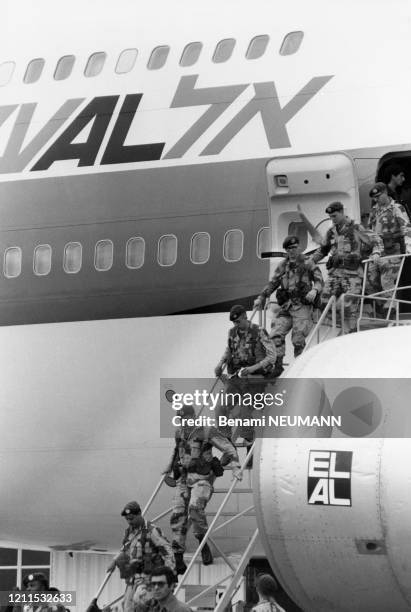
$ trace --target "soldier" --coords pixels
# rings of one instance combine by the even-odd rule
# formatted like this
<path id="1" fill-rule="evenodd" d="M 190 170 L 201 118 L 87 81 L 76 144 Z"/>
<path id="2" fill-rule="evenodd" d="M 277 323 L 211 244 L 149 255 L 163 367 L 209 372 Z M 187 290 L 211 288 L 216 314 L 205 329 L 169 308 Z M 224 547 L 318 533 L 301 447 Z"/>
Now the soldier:
<path id="1" fill-rule="evenodd" d="M 215 478 L 223 475 L 224 470 L 219 460 L 211 454 L 214 446 L 223 452 L 224 463 L 229 462 L 235 476 L 239 477 L 238 473 L 240 469 L 237 452 L 233 444 L 214 427 L 207 428 L 201 427 L 185 427 L 176 433 L 176 442 L 178 446 L 178 457 L 173 466 L 173 474 L 176 481 L 176 490 L 173 502 L 173 510 L 170 520 L 170 524 L 173 534 L 172 545 L 175 557 L 177 574 L 183 574 L 186 569 L 183 556 L 185 549 L 185 544 L 189 521 L 193 524 L 194 535 L 200 543 L 208 529 L 205 508 L 213 493 L 213 485 Z M 213 561 L 211 550 L 206 542 L 201 551 L 203 565 L 210 565 Z M 188 418 L 195 416 L 194 409 L 190 406 L 185 406 L 183 413 Z"/>
<path id="2" fill-rule="evenodd" d="M 325 209 L 334 226 L 329 229 L 322 244 L 312 256 L 312 262 L 317 263 L 330 253 L 327 263 L 328 275 L 321 297 L 322 305 L 326 305 L 331 295 L 339 297 L 344 293 L 361 294 L 362 290 L 363 272 L 362 258 L 364 248 L 368 248 L 368 252 L 375 261 L 379 258 L 382 249 L 381 241 L 372 233 L 368 232 L 360 225 L 356 223 L 344 214 L 342 202 L 333 202 Z M 344 317 L 346 321 L 349 333 L 356 331 L 359 302 L 355 297 L 348 296 L 345 300 L 345 308 Z"/>
<path id="3" fill-rule="evenodd" d="M 48 592 L 50 591 L 48 578 L 41 572 L 35 572 L 24 577 L 23 582 L 24 587 L 28 592 L 35 593 Z M 43 603 L 37 603 L 27 604 L 23 606 L 23 612 L 65 612 L 65 607 L 58 603 L 47 602 Z"/>
<path id="4" fill-rule="evenodd" d="M 157 607 L 149 608 L 155 612 L 192 612 L 192 609 L 186 604 L 178 600 L 173 594 L 174 584 L 173 576 L 168 567 L 160 567 L 153 571 L 151 579 L 151 584 L 152 594 L 157 603 Z"/>
<path id="5" fill-rule="evenodd" d="M 126 588 L 124 598 L 124 612 L 132 612 L 134 607 L 133 600 L 134 591 L 139 584 L 148 582 L 153 568 L 166 564 L 173 572 L 175 568 L 174 555 L 170 544 L 158 528 L 148 522 L 142 517 L 140 505 L 135 500 L 126 504 L 121 514 L 129 524 L 125 532 L 121 549 L 119 553 L 108 567 L 107 571 L 113 571 L 116 566 L 120 569 L 120 577 L 126 581 Z"/>
<path id="6" fill-rule="evenodd" d="M 282 366 L 282 361 L 285 354 L 285 339 L 288 332 L 292 329 L 292 341 L 294 348 L 294 356 L 300 355 L 305 346 L 305 340 L 313 326 L 313 305 L 319 299 L 323 286 L 323 278 L 320 269 L 310 260 L 305 257 L 301 252 L 298 236 L 290 235 L 283 241 L 283 247 L 287 252 L 286 258 L 278 265 L 270 282 L 254 302 L 254 307 L 262 307 L 269 296 L 277 289 L 277 301 L 281 308 L 277 315 L 270 335 L 274 340 L 278 352 L 277 363 Z"/>
<path id="7" fill-rule="evenodd" d="M 371 211 L 369 222 L 370 228 L 382 239 L 383 245 L 382 257 L 393 255 L 390 259 L 385 259 L 369 266 L 370 272 L 370 280 L 374 291 L 383 290 L 387 292 L 395 286 L 399 270 L 401 259 L 394 256 L 406 253 L 405 236 L 411 226 L 403 207 L 391 198 L 384 183 L 378 181 L 369 192 L 374 204 Z M 383 308 L 388 309 L 389 301 L 383 301 Z M 390 297 L 388 292 L 383 294 L 385 298 Z"/>
<path id="8" fill-rule="evenodd" d="M 411 219 L 409 203 L 410 191 L 409 187 L 403 187 L 406 180 L 404 171 L 400 165 L 396 163 L 390 163 L 383 172 L 384 178 L 384 183 L 386 184 L 388 197 L 390 197 L 402 207 L 408 218 Z"/>
<path id="9" fill-rule="evenodd" d="M 233 443 L 218 429 L 214 426 L 207 427 L 199 426 L 190 426 L 185 423 L 175 431 L 175 448 L 171 462 L 164 472 L 165 474 L 172 473 L 172 478 L 167 478 L 166 483 L 170 486 L 175 486 L 175 482 L 181 477 L 181 458 L 183 453 L 183 449 L 193 440 L 199 440 L 204 443 L 209 442 L 211 445 L 222 453 L 221 464 L 227 469 L 231 469 L 235 478 L 241 480 L 240 465 L 237 451 Z M 196 414 L 194 408 L 190 405 L 184 405 L 182 409 L 176 412 L 177 415 L 186 419 L 195 418 Z M 170 392 L 171 397 L 174 392 Z"/>
<path id="10" fill-rule="evenodd" d="M 238 410 L 238 417 L 244 419 L 251 418 L 253 413 L 253 407 L 235 403 L 237 398 L 248 394 L 253 395 L 262 393 L 268 381 L 281 373 L 276 366 L 277 353 L 273 342 L 269 337 L 265 330 L 250 322 L 247 318 L 246 309 L 241 305 L 234 305 L 230 312 L 230 321 L 234 323 L 234 327 L 229 330 L 227 347 L 220 361 L 214 370 L 217 377 L 222 375 L 224 365 L 227 366 L 228 377 L 225 378 L 225 397 L 229 400 L 226 406 L 219 406 L 217 410 L 217 417 L 229 414 L 234 410 Z M 247 446 L 247 451 L 252 446 L 254 439 L 254 431 L 253 427 L 241 426 L 238 431 L 238 435 L 243 437 Z M 247 378 L 253 374 L 261 376 L 258 380 Z"/>

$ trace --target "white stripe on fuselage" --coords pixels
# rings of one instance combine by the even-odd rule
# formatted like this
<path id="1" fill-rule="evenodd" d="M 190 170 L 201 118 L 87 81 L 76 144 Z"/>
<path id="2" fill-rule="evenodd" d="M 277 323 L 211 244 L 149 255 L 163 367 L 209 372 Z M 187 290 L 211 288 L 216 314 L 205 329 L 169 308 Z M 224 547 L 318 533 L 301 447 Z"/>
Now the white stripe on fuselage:
<path id="1" fill-rule="evenodd" d="M 327 21 L 327 4 L 315 0 L 311 11 L 299 1 L 291 2 L 278 13 L 273 5 L 261 0 L 250 16 L 250 24 L 243 26 L 248 3 L 226 1 L 215 14 L 216 4 L 211 1 L 207 7 L 177 3 L 184 18 L 182 25 L 166 2 L 155 2 L 147 11 L 144 32 L 140 30 L 139 12 L 134 3 L 123 1 L 129 20 L 121 10 L 113 14 L 104 3 L 98 13 L 99 21 L 110 20 L 111 29 L 93 35 L 93 42 L 85 46 L 84 41 L 89 39 L 88 21 L 94 21 L 93 2 L 86 8 L 74 2 L 65 29 L 57 22 L 47 43 L 31 42 L 32 53 L 23 56 L 19 44 L 20 29 L 5 42 L 0 61 L 17 60 L 17 68 L 11 84 L 3 88 L 1 105 L 18 105 L 0 128 L 0 151 L 5 158 L 19 157 L 60 107 L 70 98 L 84 99 L 52 136 L 35 149 L 22 168 L 17 163 L 0 172 L 0 181 L 106 172 L 144 168 L 178 166 L 385 146 L 411 141 L 408 101 L 411 96 L 411 84 L 403 76 L 403 70 L 398 58 L 409 56 L 411 36 L 406 37 L 408 22 L 404 20 L 404 31 L 387 32 L 384 17 L 376 15 L 372 2 L 355 3 L 355 20 L 347 7 L 333 7 L 333 28 Z M 92 163 L 78 168 L 78 158 L 60 161 L 57 154 L 48 169 L 32 170 L 82 110 L 101 96 L 119 96 Z M 143 95 L 123 144 L 128 147 L 152 143 L 165 143 L 161 155 L 155 159 L 111 164 L 104 163 L 104 154 L 126 95 Z M 15 151 L 7 150 L 21 105 L 37 104 L 21 146 Z M 115 61 L 123 48 L 138 46 L 139 54 L 135 68 L 126 75 L 114 74 Z M 56 82 L 52 76 L 56 60 L 69 51 L 76 55 L 76 69 L 66 81 Z M 278 49 L 283 36 L 294 29 L 304 30 L 303 45 L 295 55 L 279 56 Z M 106 50 L 108 58 L 102 73 L 93 79 L 84 77 L 82 70 L 90 54 L 97 50 Z M 192 40 L 201 40 L 205 45 L 199 60 L 193 67 L 181 68 L 178 63 L 183 47 Z M 236 48 L 231 58 L 223 64 L 213 64 L 211 57 L 217 41 L 228 36 L 236 38 Z M 265 32 L 271 36 L 267 52 L 257 60 L 245 60 L 245 51 L 252 37 Z M 46 69 L 38 82 L 28 85 L 22 83 L 25 65 L 33 57 L 46 57 Z M 312 80 L 330 77 L 315 94 L 300 95 L 301 107 L 289 118 L 282 111 Z M 152 49 L 159 44 L 170 44 L 170 55 L 163 69 L 152 71 L 145 68 Z M 204 130 L 194 127 L 194 140 L 187 145 L 181 142 L 210 108 L 223 110 Z M 21 32 L 34 26 L 29 21 L 30 9 L 23 1 Z M 228 104 L 222 104 L 221 91 L 244 87 Z M 260 96 L 255 114 L 246 119 L 244 113 L 256 95 Z M 264 86 L 272 91 L 272 104 L 264 105 Z M 171 35 L 163 20 L 174 18 L 176 29 Z M 395 122 L 385 118 L 388 109 L 393 110 L 393 100 L 395 104 Z M 69 25 L 77 10 L 81 10 L 82 20 Z M 379 33 L 384 36 L 385 45 L 375 45 Z M 321 11 L 323 19 L 315 18 L 315 9 Z M 179 107 L 172 107 L 178 91 Z M 372 29 L 369 23 L 369 10 L 373 12 Z M 350 45 L 345 44 L 350 31 Z M 106 31 L 116 32 L 107 37 Z"/>

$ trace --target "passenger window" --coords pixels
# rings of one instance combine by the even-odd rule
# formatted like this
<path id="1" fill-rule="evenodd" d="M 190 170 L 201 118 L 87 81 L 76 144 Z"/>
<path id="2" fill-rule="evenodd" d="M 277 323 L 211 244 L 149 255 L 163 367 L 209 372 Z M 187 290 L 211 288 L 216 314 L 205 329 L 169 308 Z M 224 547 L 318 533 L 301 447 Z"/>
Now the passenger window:
<path id="1" fill-rule="evenodd" d="M 126 247 L 126 266 L 131 269 L 137 269 L 142 267 L 144 263 L 145 253 L 145 242 L 143 238 L 139 237 L 133 237 L 128 240 Z"/>
<path id="2" fill-rule="evenodd" d="M 190 257 L 192 263 L 197 264 L 202 264 L 206 263 L 209 259 L 210 253 L 210 235 L 206 232 L 201 232 L 194 234 L 191 240 Z"/>
<path id="3" fill-rule="evenodd" d="M 149 70 L 156 70 L 162 68 L 166 62 L 170 50 L 170 46 L 161 46 L 154 48 L 149 59 L 147 66 Z"/>
<path id="4" fill-rule="evenodd" d="M 75 55 L 68 55 L 61 57 L 58 61 L 54 74 L 54 80 L 63 80 L 67 79 L 70 75 L 72 71 L 75 61 Z"/>
<path id="5" fill-rule="evenodd" d="M 33 265 L 34 273 L 39 276 L 48 275 L 51 269 L 51 262 L 52 250 L 50 246 L 46 244 L 44 245 L 39 245 L 35 248 L 34 253 L 34 258 Z"/>
<path id="6" fill-rule="evenodd" d="M 46 61 L 42 58 L 36 58 L 29 62 L 23 79 L 24 83 L 29 84 L 38 81 L 42 73 Z"/>
<path id="7" fill-rule="evenodd" d="M 82 245 L 77 242 L 66 243 L 64 250 L 63 263 L 63 268 L 66 273 L 71 274 L 77 273 L 80 271 L 82 264 Z"/>
<path id="8" fill-rule="evenodd" d="M 106 59 L 106 52 L 96 52 L 89 57 L 84 73 L 86 77 L 94 77 L 101 73 Z"/>
<path id="9" fill-rule="evenodd" d="M 269 35 L 261 35 L 253 38 L 250 43 L 246 53 L 246 59 L 252 60 L 253 59 L 257 59 L 262 56 L 265 52 L 269 41 Z"/>
<path id="10" fill-rule="evenodd" d="M 112 268 L 113 262 L 113 241 L 106 239 L 97 242 L 95 248 L 95 253 L 94 264 L 97 271 L 106 271 Z"/>
<path id="11" fill-rule="evenodd" d="M 302 42 L 304 36 L 304 32 L 300 31 L 294 31 L 296 32 L 291 32 L 287 34 L 284 38 L 280 48 L 280 55 L 284 56 L 293 54 L 297 52 Z"/>
<path id="12" fill-rule="evenodd" d="M 22 250 L 18 247 L 11 247 L 5 250 L 4 257 L 4 263 L 3 267 L 4 275 L 8 278 L 15 278 L 19 276 L 21 272 L 22 262 Z"/>
<path id="13" fill-rule="evenodd" d="M 186 45 L 181 56 L 180 61 L 180 66 L 185 67 L 194 65 L 198 60 L 203 46 L 201 42 L 193 42 Z"/>
<path id="14" fill-rule="evenodd" d="M 217 45 L 213 55 L 212 60 L 215 63 L 222 63 L 228 60 L 231 56 L 234 49 L 236 43 L 235 39 L 229 38 L 231 39 L 225 39 L 220 41 Z"/>
<path id="15" fill-rule="evenodd" d="M 1 64 L 0 65 L 0 87 L 3 86 L 7 85 L 10 81 L 14 72 L 15 68 L 15 62 L 9 61 L 10 62 L 5 62 Z"/>
<path id="16" fill-rule="evenodd" d="M 162 266 L 171 266 L 175 264 L 177 259 L 177 240 L 176 236 L 172 235 L 165 235 L 160 238 L 158 245 L 158 263 Z"/>
<path id="17" fill-rule="evenodd" d="M 262 253 L 271 251 L 271 231 L 269 227 L 264 227 L 259 230 L 257 237 L 257 255 L 260 259 Z"/>
<path id="18" fill-rule="evenodd" d="M 288 235 L 294 235 L 298 236 L 300 243 L 300 247 L 303 252 L 307 248 L 308 240 L 308 236 L 306 227 L 303 222 L 291 222 L 288 227 Z"/>
<path id="19" fill-rule="evenodd" d="M 129 48 L 131 49 L 126 49 L 121 53 L 119 57 L 115 68 L 115 72 L 119 74 L 129 73 L 133 68 L 135 64 L 137 58 L 138 52 L 136 48 Z"/>
<path id="20" fill-rule="evenodd" d="M 238 261 L 242 258 L 243 252 L 243 231 L 236 229 L 227 231 L 224 237 L 224 259 L 229 262 L 234 262 Z"/>

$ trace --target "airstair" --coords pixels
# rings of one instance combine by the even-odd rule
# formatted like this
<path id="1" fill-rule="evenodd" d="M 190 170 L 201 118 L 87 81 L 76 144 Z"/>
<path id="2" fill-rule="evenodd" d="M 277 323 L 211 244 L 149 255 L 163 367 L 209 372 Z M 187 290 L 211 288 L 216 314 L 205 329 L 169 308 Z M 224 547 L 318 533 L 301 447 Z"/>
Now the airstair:
<path id="1" fill-rule="evenodd" d="M 225 568 L 224 574 L 219 567 L 220 576 L 210 584 L 198 584 L 195 589 L 196 593 L 190 598 L 185 597 L 186 603 L 195 609 L 206 598 L 215 602 L 212 609 L 221 612 L 227 607 L 239 588 L 246 568 L 255 548 L 258 537 L 254 510 L 252 480 L 252 470 L 246 467 L 253 458 L 254 444 L 244 456 L 240 466 L 239 478 L 233 478 L 231 470 L 225 470 L 225 474 L 215 482 L 219 485 L 214 488 L 214 492 L 206 510 L 209 523 L 209 528 L 202 541 L 191 557 L 185 573 L 179 580 L 174 592 L 177 597 L 185 591 L 193 591 L 193 578 L 198 583 L 198 573 L 196 569 L 201 563 L 201 551 L 206 543 L 211 547 L 214 556 L 223 561 Z M 241 555 L 230 555 L 216 542 L 215 535 L 223 532 L 235 522 L 238 524 L 238 528 L 243 530 L 247 543 Z M 159 481 L 146 505 L 142 511 L 143 516 L 147 516 L 164 484 L 165 474 Z M 123 595 L 103 607 L 103 611 L 117 612 L 121 610 Z M 150 518 L 150 522 L 156 524 L 164 518 L 171 514 L 173 508 L 169 507 L 159 514 Z M 100 596 L 111 575 L 107 574 L 96 595 L 97 600 Z M 241 447 L 248 448 L 242 443 L 237 443 L 236 448 L 241 452 Z M 220 593 L 220 599 L 216 602 L 216 593 Z M 243 527 L 241 523 L 245 518 L 246 522 Z M 211 609 L 207 606 L 197 609 Z M 250 523 L 254 525 L 250 530 Z"/>
<path id="2" fill-rule="evenodd" d="M 241 463 L 242 482 L 235 478 L 230 481 L 231 471 L 227 470 L 225 476 L 217 480 L 212 499 L 207 507 L 207 514 L 209 521 L 209 528 L 201 543 L 192 555 L 185 574 L 181 577 L 175 591 L 177 596 L 189 591 L 191 582 L 200 564 L 201 551 L 207 542 L 216 558 L 222 559 L 227 571 L 220 572 L 217 579 L 208 584 L 200 584 L 198 578 L 196 592 L 192 597 L 185 597 L 186 603 L 194 609 L 211 609 L 199 607 L 206 596 L 220 591 L 221 596 L 213 608 L 217 612 L 222 612 L 227 608 L 241 585 L 242 578 L 258 541 L 258 530 L 256 526 L 253 497 L 252 471 L 246 467 L 254 452 L 254 444 Z M 344 323 L 347 298 L 358 300 L 358 310 L 357 331 L 373 328 L 411 324 L 411 312 L 401 313 L 402 306 L 411 307 L 411 302 L 400 297 L 402 291 L 411 289 L 411 285 L 400 285 L 400 279 L 406 259 L 409 255 L 397 255 L 401 259 L 395 286 L 389 290 L 372 293 L 367 293 L 367 273 L 371 260 L 365 260 L 364 280 L 361 294 L 343 294 L 337 299 L 332 295 L 307 339 L 303 353 L 315 345 L 349 332 Z M 235 523 L 240 524 L 243 519 L 249 520 L 246 526 L 246 543 L 240 555 L 236 555 L 236 560 L 217 543 L 216 536 Z M 258 311 L 259 325 L 270 331 L 269 311 L 274 307 L 272 302 L 262 311 Z M 164 482 L 164 475 L 160 480 L 143 510 L 143 515 L 147 516 Z M 172 513 L 172 506 L 157 515 L 149 518 L 155 524 Z M 114 612 L 121 603 L 121 597 L 102 608 Z M 98 598 L 110 576 L 108 573 L 97 594 Z M 239 605 L 229 609 L 238 610 L 242 609 Z M 233 501 L 235 509 L 228 510 Z M 222 480 L 225 485 L 217 486 Z M 393 255 L 379 260 L 390 259 Z M 255 310 L 250 318 L 255 317 Z M 240 449 L 243 444 L 236 444 Z"/>

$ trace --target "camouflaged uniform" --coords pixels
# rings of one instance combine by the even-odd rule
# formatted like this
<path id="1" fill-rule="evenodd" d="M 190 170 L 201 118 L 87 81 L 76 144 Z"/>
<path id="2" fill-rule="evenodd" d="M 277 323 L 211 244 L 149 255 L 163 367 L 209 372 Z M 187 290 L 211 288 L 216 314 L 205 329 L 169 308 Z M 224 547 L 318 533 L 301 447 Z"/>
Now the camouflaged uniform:
<path id="1" fill-rule="evenodd" d="M 395 286 L 401 261 L 401 258 L 394 256 L 406 252 L 405 241 L 406 234 L 410 227 L 410 223 L 406 212 L 403 206 L 391 199 L 388 205 L 375 204 L 371 211 L 369 222 L 370 227 L 381 239 L 383 243 L 383 248 L 382 257 L 393 255 L 393 257 L 374 263 L 369 263 L 369 276 L 372 292 L 387 291 L 382 297 L 390 297 L 390 290 Z M 383 307 L 388 308 L 389 302 L 384 302 Z"/>
<path id="2" fill-rule="evenodd" d="M 217 407 L 217 418 L 221 415 L 245 419 L 252 418 L 253 410 L 252 406 L 236 405 L 236 397 L 246 394 L 254 395 L 263 392 L 271 375 L 275 375 L 275 367 L 277 356 L 276 348 L 266 331 L 255 324 L 249 323 L 248 328 L 244 330 L 234 327 L 229 330 L 227 347 L 220 362 L 226 364 L 229 376 L 225 381 L 225 395 L 233 400 L 227 405 Z M 242 368 L 252 366 L 258 364 L 260 368 L 256 375 L 261 374 L 261 378 L 242 378 L 236 375 Z M 247 426 L 241 426 L 236 433 L 251 445 L 254 439 L 254 428 Z M 223 430 L 227 436 L 231 436 L 231 427 Z"/>
<path id="3" fill-rule="evenodd" d="M 273 327 L 270 335 L 274 339 L 278 356 L 283 357 L 285 353 L 285 338 L 291 329 L 295 357 L 301 353 L 305 345 L 305 340 L 313 326 L 313 304 L 305 300 L 305 296 L 312 288 L 317 290 L 318 297 L 321 293 L 324 284 L 321 270 L 312 261 L 307 259 L 302 255 L 298 255 L 297 260 L 291 261 L 288 256 L 278 265 L 271 280 L 261 293 L 264 298 L 268 298 L 276 289 L 281 288 L 277 294 L 277 299 L 281 308 L 273 322 Z"/>
<path id="4" fill-rule="evenodd" d="M 361 226 L 346 216 L 344 220 L 339 226 L 334 226 L 329 229 L 322 244 L 312 256 L 313 262 L 317 263 L 328 254 L 330 254 L 327 264 L 328 272 L 328 277 L 325 283 L 321 297 L 321 302 L 325 307 L 332 294 L 339 298 L 343 293 L 362 294 L 364 248 L 368 246 L 368 254 L 381 254 L 381 242 L 375 234 L 368 232 Z M 349 331 L 355 331 L 359 307 L 359 299 L 348 296 L 345 300 L 345 317 Z"/>
<path id="5" fill-rule="evenodd" d="M 134 609 L 133 598 L 136 587 L 143 582 L 148 582 L 150 573 L 153 568 L 165 565 L 175 571 L 175 560 L 170 542 L 164 537 L 159 529 L 148 521 L 143 527 L 139 528 L 128 527 L 125 532 L 120 553 L 117 557 L 117 564 L 120 569 L 120 576 L 126 580 L 126 589 L 124 597 L 124 612 L 133 612 Z"/>
<path id="6" fill-rule="evenodd" d="M 202 457 L 189 459 L 185 468 L 184 452 L 180 453 L 182 464 L 180 476 L 177 480 L 175 494 L 173 502 L 173 510 L 170 520 L 170 524 L 173 534 L 172 548 L 175 553 L 183 553 L 185 549 L 185 544 L 189 523 L 192 524 L 195 537 L 200 540 L 207 533 L 208 525 L 205 510 L 207 504 L 213 494 L 213 484 L 216 477 L 222 476 L 224 471 L 219 460 L 215 457 L 209 462 Z M 234 445 L 230 450 L 233 457 L 237 455 Z M 189 442 L 198 442 L 199 438 L 192 438 Z"/>

